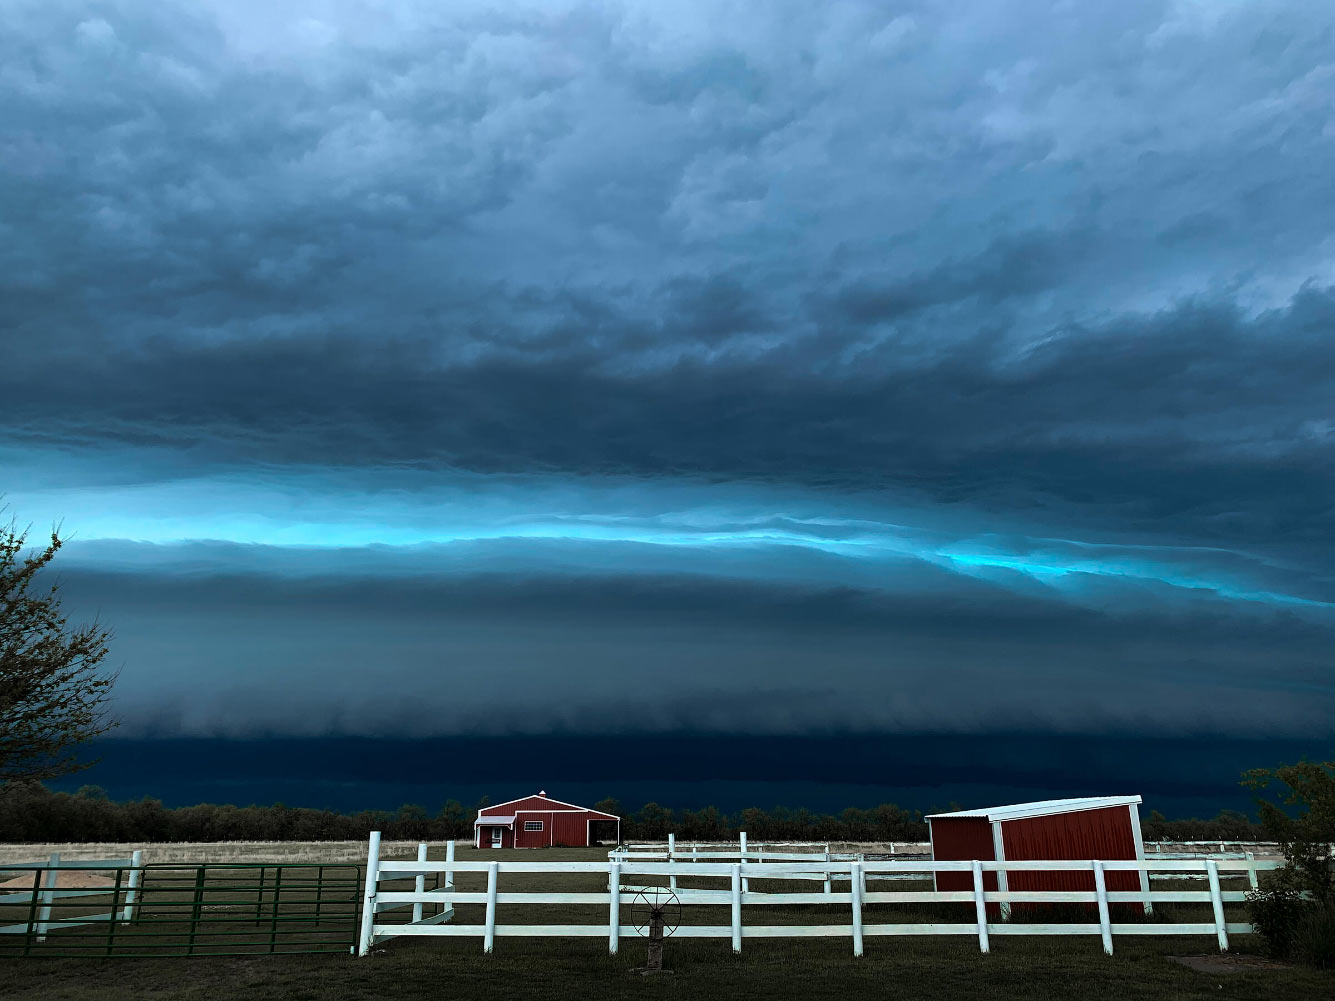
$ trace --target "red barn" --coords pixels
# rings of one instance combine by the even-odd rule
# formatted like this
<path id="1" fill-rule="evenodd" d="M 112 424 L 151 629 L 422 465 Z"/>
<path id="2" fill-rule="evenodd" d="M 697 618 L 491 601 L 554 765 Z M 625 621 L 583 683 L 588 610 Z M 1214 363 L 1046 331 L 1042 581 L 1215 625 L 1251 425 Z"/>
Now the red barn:
<path id="1" fill-rule="evenodd" d="M 1144 856 L 1138 809 L 1141 796 L 1125 796 L 1051 800 L 929 816 L 928 821 L 933 860 L 999 861 L 1042 860 L 1138 860 Z M 984 873 L 985 891 L 1029 891 L 1062 890 L 1093 892 L 1095 887 L 1093 872 L 1041 872 Z M 1105 881 L 1109 891 L 1148 891 L 1148 880 L 1143 872 L 1106 872 Z M 969 872 L 937 873 L 934 882 L 938 890 L 972 890 L 974 877 Z M 1007 917 L 1011 907 L 988 904 L 989 911 Z M 1022 903 L 1019 907 L 1044 907 Z"/>
<path id="2" fill-rule="evenodd" d="M 616 839 L 620 843 L 620 817 L 548 798 L 544 790 L 538 794 L 482 808 L 475 822 L 475 847 L 511 848 L 566 847 L 588 847 L 595 844 L 594 830 L 595 824 L 615 823 Z"/>

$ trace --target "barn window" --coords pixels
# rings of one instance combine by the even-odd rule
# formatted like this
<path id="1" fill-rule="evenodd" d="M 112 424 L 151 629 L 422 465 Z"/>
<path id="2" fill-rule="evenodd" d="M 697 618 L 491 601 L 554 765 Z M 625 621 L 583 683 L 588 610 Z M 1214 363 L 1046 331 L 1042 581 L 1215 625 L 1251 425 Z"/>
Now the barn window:
<path id="1" fill-rule="evenodd" d="M 524 831 L 540 831 L 544 830 L 542 821 L 524 821 Z"/>

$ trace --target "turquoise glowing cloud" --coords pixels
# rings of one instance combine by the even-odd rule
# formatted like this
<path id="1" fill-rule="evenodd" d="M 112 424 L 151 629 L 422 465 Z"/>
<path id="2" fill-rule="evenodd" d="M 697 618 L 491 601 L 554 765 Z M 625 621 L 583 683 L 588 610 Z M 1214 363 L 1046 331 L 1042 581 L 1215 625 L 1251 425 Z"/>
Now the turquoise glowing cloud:
<path id="1" fill-rule="evenodd" d="M 1041 588 L 1067 601 L 1104 606 L 1117 586 L 1152 586 L 1161 598 L 1196 597 L 1315 610 L 1334 608 L 1326 581 L 1278 561 L 1216 546 L 1153 544 L 1128 539 L 1076 540 L 1046 538 L 1016 519 L 928 503 L 920 498 L 688 480 L 430 473 L 390 469 L 277 471 L 267 476 L 234 474 L 127 484 L 76 484 L 11 494 L 11 504 L 37 520 L 61 518 L 75 529 L 79 547 L 92 558 L 99 542 L 139 543 L 169 551 L 189 543 L 214 542 L 297 551 L 412 550 L 414 564 L 446 571 L 524 570 L 524 551 L 541 552 L 532 568 L 557 566 L 570 571 L 659 572 L 896 587 L 923 564 L 1009 589 Z"/>

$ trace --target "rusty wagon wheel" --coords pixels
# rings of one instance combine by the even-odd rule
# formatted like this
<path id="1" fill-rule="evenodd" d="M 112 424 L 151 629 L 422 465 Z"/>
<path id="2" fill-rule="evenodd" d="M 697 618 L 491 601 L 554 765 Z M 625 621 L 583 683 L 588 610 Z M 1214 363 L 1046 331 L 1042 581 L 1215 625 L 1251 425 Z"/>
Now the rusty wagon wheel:
<path id="1" fill-rule="evenodd" d="M 676 931 L 681 919 L 681 904 L 677 894 L 667 887 L 659 886 L 648 886 L 640 889 L 631 902 L 630 913 L 631 922 L 637 933 L 643 937 L 650 937 L 655 916 L 661 924 L 663 937 L 669 937 Z"/>

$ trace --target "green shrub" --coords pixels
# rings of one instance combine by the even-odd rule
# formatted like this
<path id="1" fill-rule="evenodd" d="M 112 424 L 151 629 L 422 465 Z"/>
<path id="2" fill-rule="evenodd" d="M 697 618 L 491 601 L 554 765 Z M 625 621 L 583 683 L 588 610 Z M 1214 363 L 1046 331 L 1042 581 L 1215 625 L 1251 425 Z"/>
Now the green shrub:
<path id="1" fill-rule="evenodd" d="M 1265 942 L 1268 955 L 1273 959 L 1284 960 L 1292 958 L 1299 924 L 1307 911 L 1312 909 L 1312 903 L 1303 899 L 1299 890 L 1286 886 L 1272 887 L 1248 893 L 1248 906 L 1252 925 Z"/>
<path id="2" fill-rule="evenodd" d="M 1309 965 L 1324 969 L 1335 968 L 1335 906 L 1306 903 L 1298 920 L 1294 923 L 1291 938 L 1292 957 Z"/>

